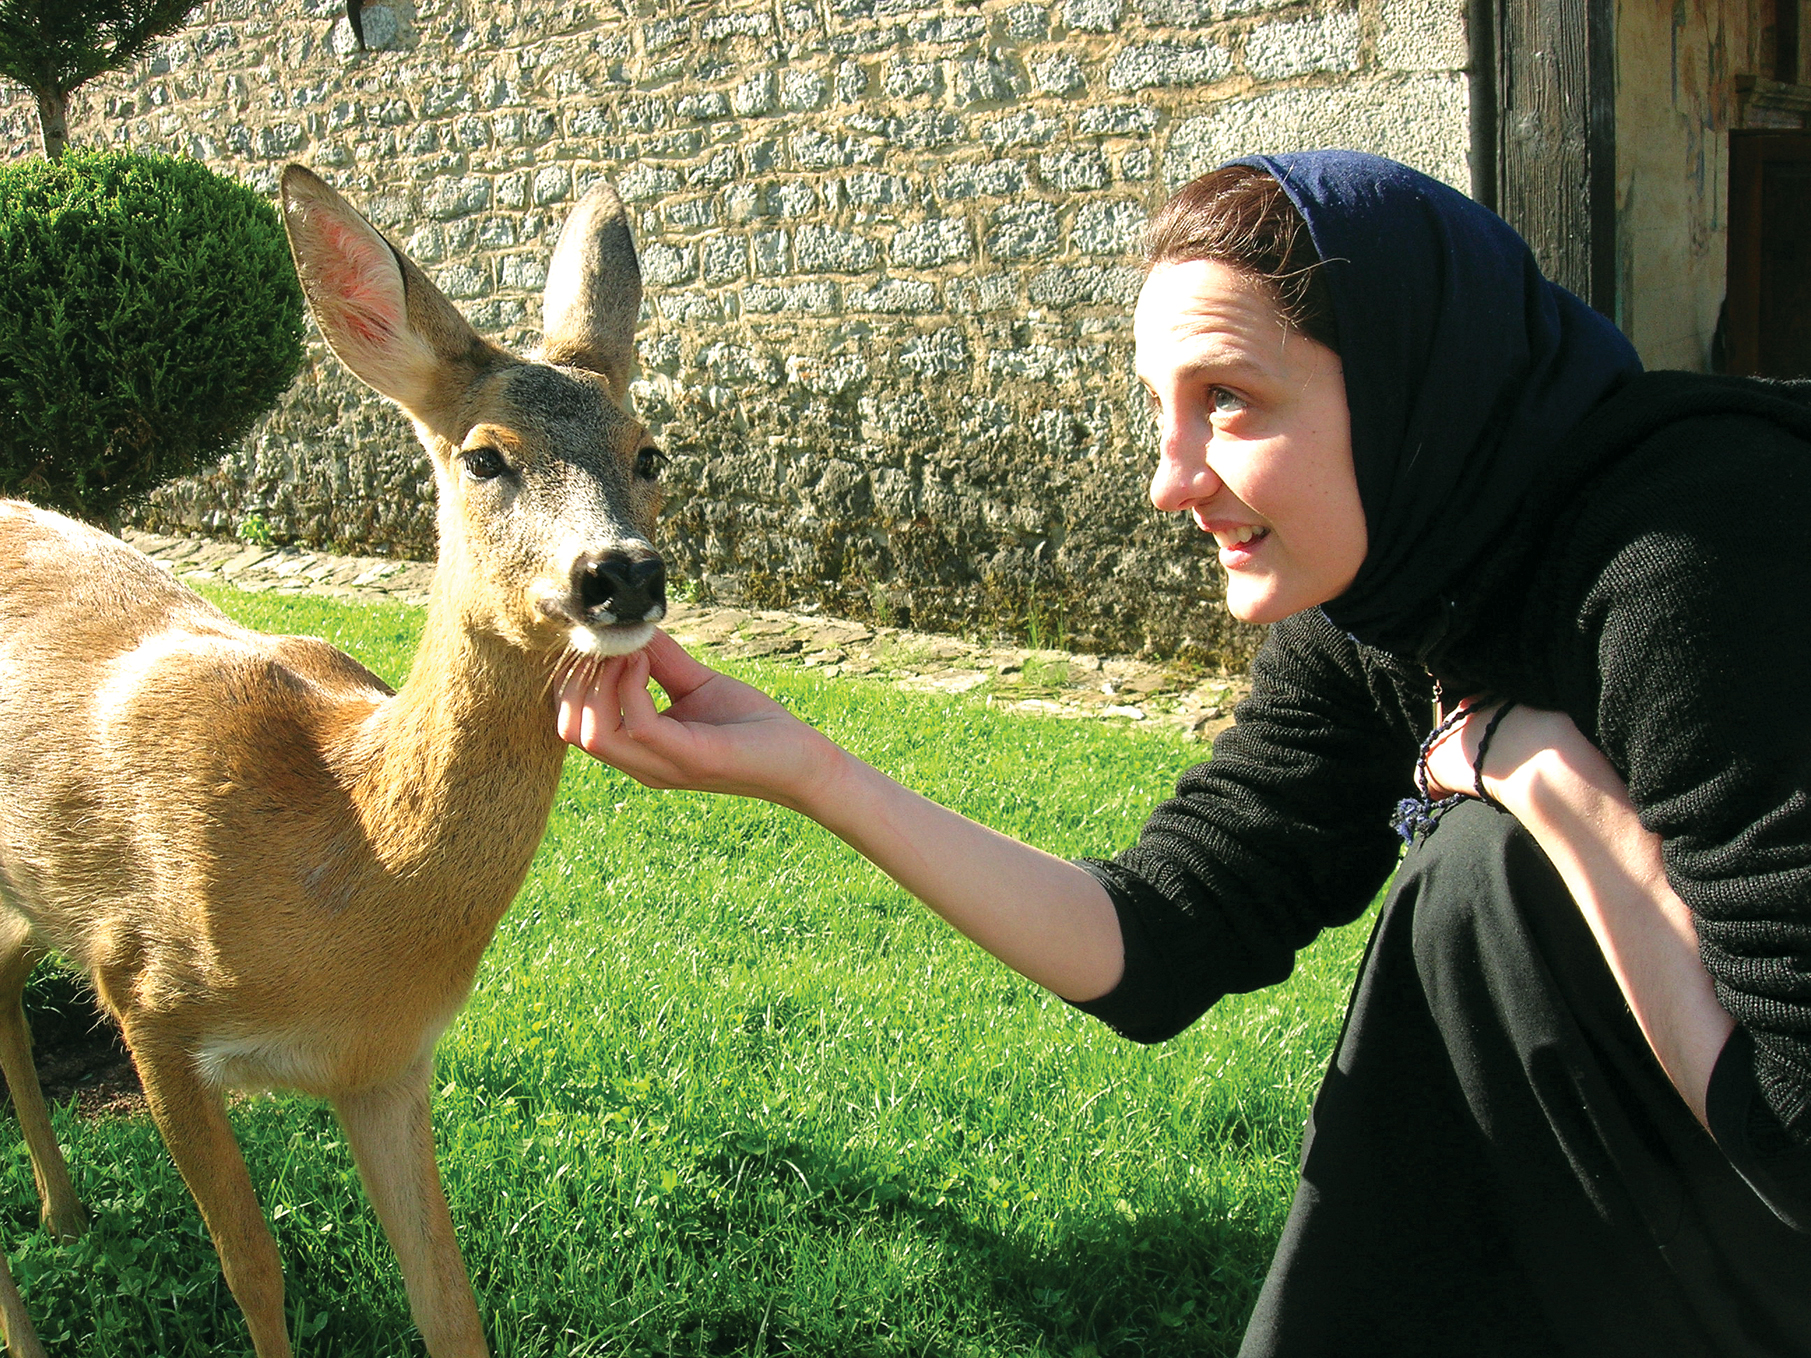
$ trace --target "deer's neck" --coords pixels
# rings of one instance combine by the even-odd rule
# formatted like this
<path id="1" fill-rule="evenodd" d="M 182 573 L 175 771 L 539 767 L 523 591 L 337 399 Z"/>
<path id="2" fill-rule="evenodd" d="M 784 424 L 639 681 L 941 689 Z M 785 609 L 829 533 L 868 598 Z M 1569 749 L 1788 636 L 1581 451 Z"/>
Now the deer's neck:
<path id="1" fill-rule="evenodd" d="M 359 727 L 352 796 L 364 837 L 393 881 L 445 897 L 454 895 L 473 922 L 499 917 L 515 893 L 542 836 L 560 773 L 565 748 L 555 730 L 547 677 L 552 661 L 511 644 L 468 618 L 443 560 L 412 672 L 398 693 Z"/>

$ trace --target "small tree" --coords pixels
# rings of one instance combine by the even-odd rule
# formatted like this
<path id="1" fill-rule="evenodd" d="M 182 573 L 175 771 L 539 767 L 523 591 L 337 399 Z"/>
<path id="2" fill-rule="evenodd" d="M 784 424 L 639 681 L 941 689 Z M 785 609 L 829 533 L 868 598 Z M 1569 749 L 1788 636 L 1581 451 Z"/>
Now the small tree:
<path id="1" fill-rule="evenodd" d="M 286 389 L 302 361 L 303 301 L 278 213 L 264 197 L 190 159 L 73 148 L 58 162 L 31 160 L 0 167 L 0 495 L 17 495 L 91 519 L 106 519 L 125 501 L 216 461 Z"/>
<path id="2" fill-rule="evenodd" d="M 53 161 L 59 160 L 68 142 L 67 109 L 69 94 L 90 79 L 133 62 L 148 52 L 157 39 L 181 26 L 199 6 L 199 0 L 0 0 L 0 74 L 26 86 L 36 99 L 46 156 Z"/>

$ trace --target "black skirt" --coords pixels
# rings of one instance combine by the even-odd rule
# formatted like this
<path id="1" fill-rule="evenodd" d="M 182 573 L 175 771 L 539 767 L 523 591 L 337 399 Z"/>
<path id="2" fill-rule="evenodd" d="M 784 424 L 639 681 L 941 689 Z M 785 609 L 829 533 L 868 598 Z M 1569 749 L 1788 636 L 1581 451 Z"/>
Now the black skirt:
<path id="1" fill-rule="evenodd" d="M 1643 1038 L 1576 905 L 1541 850 L 1513 819 L 1474 802 L 1456 808 L 1403 862 L 1369 946 L 1334 1060 L 1311 1112 L 1297 1196 L 1241 1350 L 1242 1358 L 1575 1354 L 1592 1358 L 1764 1358 L 1811 1355 L 1811 1237 L 1783 1224 L 1738 1174 L 1671 1085 Z"/>

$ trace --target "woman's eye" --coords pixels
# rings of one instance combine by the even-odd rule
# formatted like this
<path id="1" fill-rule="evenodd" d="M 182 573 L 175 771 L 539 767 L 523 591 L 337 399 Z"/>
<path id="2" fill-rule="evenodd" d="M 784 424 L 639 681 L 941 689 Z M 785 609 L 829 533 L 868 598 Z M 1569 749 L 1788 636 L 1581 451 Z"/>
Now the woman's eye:
<path id="1" fill-rule="evenodd" d="M 659 448 L 643 448 L 638 454 L 634 466 L 634 472 L 637 477 L 647 480 L 656 480 L 669 459 Z"/>
<path id="2" fill-rule="evenodd" d="M 1245 409 L 1245 401 L 1234 393 L 1222 387 L 1212 387 L 1209 392 L 1211 408 L 1215 414 L 1233 414 Z"/>
<path id="3" fill-rule="evenodd" d="M 464 451 L 460 456 L 466 474 L 474 480 L 487 480 L 495 478 L 507 470 L 507 465 L 500 453 L 495 449 L 486 446 Z"/>

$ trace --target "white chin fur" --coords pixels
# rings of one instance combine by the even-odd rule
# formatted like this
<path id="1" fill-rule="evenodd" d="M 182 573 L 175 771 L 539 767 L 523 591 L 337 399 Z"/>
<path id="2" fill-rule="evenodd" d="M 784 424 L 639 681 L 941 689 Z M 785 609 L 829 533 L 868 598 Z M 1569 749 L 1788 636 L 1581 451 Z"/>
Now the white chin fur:
<path id="1" fill-rule="evenodd" d="M 643 623 L 626 627 L 592 628 L 580 625 L 572 626 L 568 637 L 570 649 L 582 654 L 601 658 L 632 653 L 644 647 L 651 639 L 655 630 L 654 623 Z"/>

